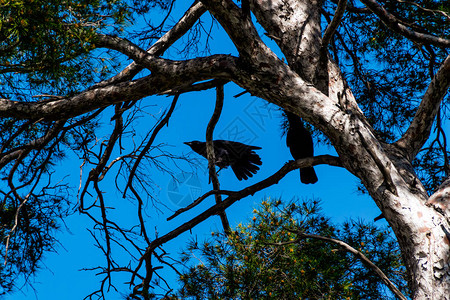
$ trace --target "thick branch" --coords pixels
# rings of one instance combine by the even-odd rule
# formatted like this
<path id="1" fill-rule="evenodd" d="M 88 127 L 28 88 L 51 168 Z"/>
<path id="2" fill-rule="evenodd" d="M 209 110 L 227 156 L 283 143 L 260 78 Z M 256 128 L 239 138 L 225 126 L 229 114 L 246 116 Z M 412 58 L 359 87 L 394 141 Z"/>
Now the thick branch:
<path id="1" fill-rule="evenodd" d="M 245 14 L 233 1 L 227 0 L 201 0 L 210 12 L 219 22 L 225 30 L 237 49 L 241 57 L 246 60 L 253 61 L 258 60 L 262 52 L 271 53 L 270 49 L 268 49 L 262 41 L 256 29 L 250 19 Z"/>
<path id="2" fill-rule="evenodd" d="M 285 57 L 288 64 L 292 69 L 308 82 L 314 82 L 316 70 L 318 66 L 320 54 L 320 47 L 322 43 L 321 14 L 321 9 L 323 1 L 311 0 L 306 1 L 290 0 L 282 0 L 260 1 L 253 0 L 254 5 L 252 10 L 258 21 L 268 33 L 268 36 L 272 38 L 280 48 Z"/>
<path id="3" fill-rule="evenodd" d="M 450 54 L 445 60 L 431 82 L 423 98 L 412 122 L 405 133 L 395 144 L 406 151 L 407 157 L 411 160 L 416 156 L 428 138 L 435 118 L 443 99 L 450 87 Z"/>
<path id="4" fill-rule="evenodd" d="M 400 21 L 396 17 L 385 10 L 379 3 L 374 0 L 361 0 L 361 2 L 367 6 L 373 13 L 375 13 L 386 26 L 395 32 L 398 33 L 415 42 L 423 44 L 431 44 L 440 47 L 450 47 L 450 40 L 442 38 L 427 34 L 417 32 L 410 29 L 406 26 L 400 23 Z"/>
<path id="5" fill-rule="evenodd" d="M 176 61 L 164 60 L 165 67 L 161 66 L 168 74 L 153 74 L 133 81 L 120 83 L 105 87 L 85 91 L 75 96 L 69 98 L 43 102 L 26 102 L 12 101 L 8 99 L 0 99 L 0 117 L 11 117 L 19 119 L 35 119 L 42 118 L 48 120 L 55 120 L 66 119 L 80 115 L 96 109 L 125 101 L 139 100 L 147 96 L 163 93 L 168 90 L 176 90 L 177 87 L 181 88 L 194 82 L 206 80 L 213 78 L 219 78 L 230 80 L 232 71 L 236 65 L 236 58 L 226 55 L 214 55 L 208 57 L 198 58 L 185 61 Z"/>

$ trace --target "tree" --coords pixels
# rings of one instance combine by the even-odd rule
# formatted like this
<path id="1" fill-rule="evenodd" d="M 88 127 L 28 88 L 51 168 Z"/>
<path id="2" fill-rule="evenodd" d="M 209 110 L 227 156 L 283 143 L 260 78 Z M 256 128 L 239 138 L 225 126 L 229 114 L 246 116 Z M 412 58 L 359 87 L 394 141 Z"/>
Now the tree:
<path id="1" fill-rule="evenodd" d="M 157 14 L 163 9 L 170 15 L 174 1 L 52 1 L 49 5 L 36 1 L 10 1 L 1 5 L 1 85 L 0 114 L 2 127 L 0 164 L 6 188 L 1 192 L 2 234 L 6 251 L 22 245 L 29 255 L 25 260 L 33 263 L 39 250 L 23 242 L 34 232 L 29 225 L 44 213 L 46 224 L 64 215 L 58 205 L 64 191 L 59 182 L 52 180 L 53 165 L 69 150 L 78 154 L 81 164 L 92 166 L 79 191 L 79 211 L 92 219 L 98 244 L 105 254 L 106 264 L 99 270 L 105 275 L 104 284 L 94 295 L 102 296 L 105 286 L 111 285 L 111 274 L 117 272 L 130 272 L 133 297 L 148 298 L 154 276 L 161 264 L 168 266 L 162 245 L 216 214 L 220 215 L 225 232 L 230 232 L 225 210 L 239 200 L 278 182 L 286 174 L 295 169 L 321 164 L 343 167 L 361 180 L 360 189 L 370 194 L 396 235 L 405 263 L 413 299 L 447 299 L 450 288 L 449 164 L 446 134 L 441 124 L 448 117 L 448 91 L 450 83 L 450 47 L 448 2 L 421 2 L 364 0 L 360 2 L 299 0 L 244 1 L 244 11 L 232 0 L 204 0 L 193 3 L 180 20 L 166 31 L 167 18 L 162 19 L 160 26 L 138 22 L 130 31 L 124 25 Z M 181 93 L 217 88 L 216 110 L 207 129 L 208 161 L 213 162 L 211 139 L 223 102 L 223 85 L 231 81 L 251 94 L 298 116 L 313 126 L 334 148 L 339 156 L 319 156 L 288 163 L 270 177 L 239 191 L 221 191 L 212 163 L 210 167 L 213 189 L 176 214 L 186 211 L 209 196 L 215 195 L 216 204 L 182 225 L 163 235 L 152 237 L 143 218 L 146 199 L 153 199 L 151 178 L 145 176 L 149 164 L 164 172 L 172 172 L 165 161 L 181 159 L 154 142 L 162 128 L 167 125 Z M 225 31 L 236 49 L 236 55 L 218 54 L 175 60 L 168 59 L 163 54 L 185 35 L 190 36 L 182 48 L 191 55 L 200 49 L 201 41 L 214 42 L 202 33 L 201 17 L 207 10 Z M 122 228 L 113 220 L 103 194 L 101 180 L 114 172 L 117 190 L 136 203 L 138 227 Z M 173 101 L 152 130 L 137 143 L 131 131 L 143 113 L 143 98 L 153 95 L 174 95 Z M 106 117 L 114 123 L 107 140 L 98 140 L 96 130 Z M 121 265 L 112 254 L 112 248 L 118 246 L 127 250 L 131 263 Z M 44 230 L 38 238 L 51 237 L 52 226 L 37 227 Z M 263 35 L 273 39 L 280 51 L 268 47 Z M 118 69 L 124 55 L 133 61 L 126 68 Z M 51 209 L 43 212 L 35 205 L 43 205 Z"/>
<path id="2" fill-rule="evenodd" d="M 246 224 L 239 224 L 229 236 L 213 231 L 211 239 L 200 244 L 194 239 L 184 253 L 183 259 L 191 265 L 180 277 L 182 288 L 179 293 L 181 299 L 192 297 L 196 299 L 298 299 L 389 299 L 384 284 L 374 271 L 365 267 L 362 261 L 336 244 L 302 236 L 306 232 L 343 241 L 360 250 L 403 290 L 407 291 L 406 273 L 401 261 L 401 255 L 397 245 L 387 229 L 380 229 L 371 224 L 350 220 L 339 226 L 335 226 L 321 213 L 318 201 L 294 201 L 284 204 L 278 199 L 266 199 L 254 213 L 252 220 Z"/>

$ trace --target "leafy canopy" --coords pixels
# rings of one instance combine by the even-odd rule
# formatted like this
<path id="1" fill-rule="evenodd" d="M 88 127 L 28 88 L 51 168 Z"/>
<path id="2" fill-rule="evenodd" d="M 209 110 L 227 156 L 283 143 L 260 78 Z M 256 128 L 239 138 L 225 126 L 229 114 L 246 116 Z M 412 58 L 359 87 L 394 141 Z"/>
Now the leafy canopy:
<path id="1" fill-rule="evenodd" d="M 184 261 L 194 263 L 179 277 L 183 287 L 179 292 L 179 296 L 200 299 L 347 299 L 387 299 L 392 296 L 387 294 L 385 286 L 373 271 L 367 268 L 352 254 L 345 251 L 335 244 L 314 239 L 299 237 L 300 232 L 320 235 L 342 240 L 362 252 L 373 262 L 403 291 L 407 292 L 405 270 L 401 262 L 401 255 L 391 231 L 358 221 L 348 221 L 339 226 L 335 226 L 321 213 L 318 201 L 310 201 L 282 203 L 279 199 L 266 199 L 254 212 L 252 220 L 247 224 L 239 224 L 229 237 L 213 231 L 211 239 L 201 244 L 193 240 L 183 254 Z"/>

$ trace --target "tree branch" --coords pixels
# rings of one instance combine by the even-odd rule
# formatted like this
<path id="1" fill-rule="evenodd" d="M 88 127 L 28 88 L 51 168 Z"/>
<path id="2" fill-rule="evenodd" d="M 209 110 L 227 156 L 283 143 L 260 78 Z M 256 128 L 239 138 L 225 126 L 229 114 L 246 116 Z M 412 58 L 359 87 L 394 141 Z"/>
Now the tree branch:
<path id="1" fill-rule="evenodd" d="M 55 120 L 66 119 L 80 115 L 96 109 L 125 101 L 132 101 L 141 99 L 147 96 L 163 93 L 168 90 L 171 90 L 192 84 L 193 82 L 207 80 L 213 78 L 218 78 L 227 80 L 231 80 L 237 64 L 237 58 L 227 55 L 214 55 L 207 57 L 197 58 L 185 61 L 174 61 L 157 59 L 161 62 L 164 61 L 165 67 L 161 65 L 163 72 L 151 75 L 132 81 L 119 83 L 109 86 L 98 88 L 92 90 L 88 89 L 75 96 L 46 102 L 24 102 L 14 101 L 7 99 L 0 99 L 0 117 L 13 117 L 19 119 L 38 119 Z"/>
<path id="2" fill-rule="evenodd" d="M 379 3 L 374 0 L 361 0 L 361 2 L 367 6 L 373 13 L 377 15 L 384 24 L 389 28 L 395 32 L 400 34 L 413 41 L 422 44 L 431 44 L 440 47 L 450 47 L 450 40 L 442 38 L 427 34 L 417 32 L 410 29 L 406 26 L 400 23 L 400 21 L 396 17 L 385 10 Z"/>
<path id="3" fill-rule="evenodd" d="M 237 49 L 240 55 L 244 60 L 255 61 L 255 59 L 261 58 L 262 52 L 269 53 L 273 52 L 265 46 L 260 37 L 250 18 L 248 18 L 245 14 L 233 1 L 227 0 L 201 0 L 210 12 L 219 22 L 225 30 Z"/>
<path id="4" fill-rule="evenodd" d="M 206 150 L 208 162 L 209 177 L 212 182 L 214 190 L 220 190 L 220 185 L 215 168 L 215 161 L 216 161 L 214 148 L 213 141 L 213 132 L 218 121 L 219 120 L 223 105 L 224 95 L 223 85 L 216 86 L 216 103 L 215 108 L 207 127 L 206 134 Z M 225 210 L 219 213 L 219 214 L 225 234 L 229 234 L 230 230 L 230 226 Z M 217 204 L 222 203 L 221 194 L 215 194 L 215 199 Z"/>
<path id="5" fill-rule="evenodd" d="M 389 160 L 384 160 L 378 155 L 377 154 L 375 150 L 377 146 L 372 144 L 370 146 L 366 139 L 360 131 L 357 131 L 358 134 L 360 138 L 362 144 L 374 161 L 380 171 L 383 175 L 384 181 L 389 191 L 396 196 L 398 196 L 398 193 L 395 185 L 391 176 L 391 165 Z M 385 163 L 386 162 L 388 163 L 386 166 Z"/>
<path id="6" fill-rule="evenodd" d="M 222 210 L 227 208 L 237 201 L 243 198 L 254 194 L 259 191 L 277 183 L 288 173 L 299 168 L 301 168 L 323 164 L 342 167 L 339 157 L 327 155 L 322 155 L 318 156 L 312 157 L 287 162 L 285 165 L 272 175 L 265 179 L 239 191 L 211 191 L 206 194 L 210 195 L 218 193 L 229 195 L 224 201 L 213 206 L 189 221 L 167 234 L 159 238 L 155 239 L 149 247 L 149 249 L 159 246 L 172 239 L 182 233 L 194 227 L 211 216 L 216 214 Z M 198 199 L 204 198 L 203 196 Z"/>
<path id="7" fill-rule="evenodd" d="M 176 24 L 147 50 L 148 54 L 155 56 L 160 56 L 174 43 L 186 33 L 198 20 L 207 10 L 201 2 L 196 2 L 191 6 Z M 90 88 L 93 89 L 125 81 L 130 80 L 144 68 L 135 62 L 133 62 L 119 73 L 110 79 L 98 83 Z"/>
<path id="8" fill-rule="evenodd" d="M 429 197 L 428 201 L 427 201 L 426 205 L 431 206 L 449 219 L 450 219 L 450 177 L 448 177 L 439 187 L 435 193 Z M 447 242 L 450 242 L 450 238 L 449 241 Z"/>
<path id="9" fill-rule="evenodd" d="M 152 254 L 156 248 L 173 239 L 194 227 L 210 217 L 219 213 L 229 207 L 237 201 L 241 199 L 279 182 L 286 174 L 296 169 L 322 164 L 325 164 L 342 167 L 341 162 L 339 157 L 327 155 L 321 155 L 319 156 L 306 158 L 295 161 L 290 161 L 274 174 L 259 182 L 236 192 L 224 191 L 213 191 L 206 193 L 209 194 L 221 193 L 230 195 L 223 201 L 216 204 L 202 213 L 163 236 L 159 237 L 152 241 L 141 258 L 134 272 L 135 274 L 141 268 L 144 262 L 146 263 L 146 269 L 151 272 L 152 268 L 151 261 Z M 148 279 L 151 278 L 151 274 L 147 274 L 143 284 L 144 286 L 148 285 Z M 133 273 L 130 283 L 131 285 L 134 281 L 135 276 Z"/>
<path id="10" fill-rule="evenodd" d="M 443 99 L 450 87 L 450 54 L 444 61 L 440 68 L 435 75 L 423 97 L 415 116 L 409 127 L 405 133 L 395 144 L 406 152 L 408 159 L 411 160 L 416 156 L 428 138 L 435 118 Z"/>
<path id="11" fill-rule="evenodd" d="M 346 9 L 347 1 L 348 0 L 339 0 L 335 13 L 333 18 L 327 27 L 323 35 L 322 39 L 321 52 L 326 50 L 335 32 L 341 21 Z"/>
<path id="12" fill-rule="evenodd" d="M 20 146 L 9 151 L 5 153 L 0 153 L 0 170 L 7 164 L 13 160 L 21 157 L 25 157 L 30 152 L 34 149 L 42 149 L 46 145 L 53 139 L 60 134 L 66 121 L 67 120 L 62 120 L 54 123 L 50 129 L 42 136 L 31 141 L 26 144 Z"/>
<path id="13" fill-rule="evenodd" d="M 127 183 L 123 192 L 123 198 L 125 198 L 128 187 L 132 187 L 132 182 L 135 175 L 137 169 L 140 163 L 143 158 L 147 153 L 151 146 L 152 146 L 155 139 L 160 130 L 167 124 L 174 110 L 179 97 L 179 95 L 175 95 L 170 107 L 167 112 L 163 118 L 159 120 L 155 127 L 149 140 L 140 153 L 134 162 L 129 175 Z"/>
<path id="14" fill-rule="evenodd" d="M 250 192 L 251 195 L 262 189 L 266 187 L 266 186 L 260 184 L 266 181 L 274 182 L 268 185 L 269 186 L 278 183 L 278 181 L 288 173 L 295 169 L 300 168 L 322 164 L 326 164 L 334 166 L 342 167 L 342 165 L 339 158 L 333 156 L 325 155 L 318 156 L 302 159 L 295 161 L 290 161 L 284 165 L 281 169 L 266 179 L 247 188 L 255 187 L 257 184 L 258 188 Z M 191 204 L 184 208 L 179 209 L 171 216 L 166 220 L 171 220 L 180 214 L 189 210 L 201 203 L 205 199 L 210 196 L 216 194 L 220 194 L 224 195 L 233 196 L 243 191 L 212 190 L 207 192 L 203 195 L 198 198 Z"/>
<path id="15" fill-rule="evenodd" d="M 321 240 L 333 243 L 338 245 L 354 255 L 363 262 L 363 264 L 374 271 L 391 291 L 394 294 L 400 299 L 407 300 L 407 299 L 401 292 L 378 267 L 361 252 L 352 247 L 348 244 L 340 240 L 335 239 L 313 234 L 309 234 L 293 230 L 287 228 L 285 229 L 289 231 L 298 235 L 300 239 L 283 243 L 267 243 L 273 245 L 283 245 L 297 243 L 302 239 L 309 238 Z"/>

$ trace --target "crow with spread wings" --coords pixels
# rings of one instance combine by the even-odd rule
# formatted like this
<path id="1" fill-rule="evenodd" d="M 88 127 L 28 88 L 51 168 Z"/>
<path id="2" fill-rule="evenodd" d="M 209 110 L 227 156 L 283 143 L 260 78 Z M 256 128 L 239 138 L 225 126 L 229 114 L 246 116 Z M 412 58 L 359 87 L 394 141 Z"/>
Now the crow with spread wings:
<path id="1" fill-rule="evenodd" d="M 259 170 L 259 167 L 262 163 L 260 157 L 253 151 L 261 149 L 260 147 L 248 145 L 238 142 L 223 140 L 214 140 L 213 143 L 215 158 L 214 164 L 219 167 L 219 171 L 223 168 L 231 167 L 238 180 L 246 180 L 251 177 Z M 192 141 L 184 143 L 189 146 L 193 149 L 192 150 L 206 158 L 206 142 Z"/>

